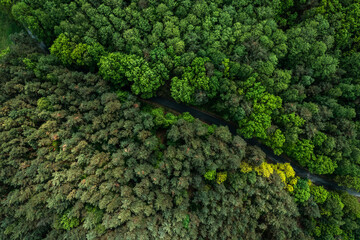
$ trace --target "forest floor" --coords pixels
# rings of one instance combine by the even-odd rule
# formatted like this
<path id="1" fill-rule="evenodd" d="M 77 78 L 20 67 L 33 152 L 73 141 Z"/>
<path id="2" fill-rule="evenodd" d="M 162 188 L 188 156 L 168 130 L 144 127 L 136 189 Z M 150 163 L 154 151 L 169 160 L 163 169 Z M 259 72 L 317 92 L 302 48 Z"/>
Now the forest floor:
<path id="1" fill-rule="evenodd" d="M 5 10 L 0 9 L 0 50 L 2 50 L 10 46 L 11 42 L 9 36 L 9 35 L 13 33 L 18 32 L 22 29 L 15 21 L 10 18 L 9 19 L 9 14 L 6 13 Z"/>

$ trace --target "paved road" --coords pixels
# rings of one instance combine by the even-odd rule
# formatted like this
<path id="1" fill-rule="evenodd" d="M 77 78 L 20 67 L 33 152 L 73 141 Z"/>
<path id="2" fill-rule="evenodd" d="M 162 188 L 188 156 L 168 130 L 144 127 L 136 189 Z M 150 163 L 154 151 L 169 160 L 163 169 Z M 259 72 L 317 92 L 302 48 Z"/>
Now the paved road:
<path id="1" fill-rule="evenodd" d="M 268 159 L 273 162 L 282 163 L 290 162 L 291 165 L 299 177 L 310 179 L 314 184 L 318 185 L 322 185 L 328 189 L 346 191 L 350 194 L 354 196 L 360 197 L 360 193 L 350 189 L 340 186 L 335 182 L 317 175 L 312 174 L 305 169 L 295 163 L 289 159 L 284 158 L 283 156 L 279 156 L 275 155 L 273 151 L 268 147 L 264 145 L 255 139 L 243 139 L 250 145 L 255 145 L 261 148 L 266 154 Z M 188 112 L 195 117 L 207 123 L 222 126 L 227 126 L 232 134 L 237 134 L 236 130 L 237 126 L 221 118 L 202 111 L 195 108 L 180 104 L 172 100 L 167 99 L 160 97 L 156 97 L 146 100 L 163 106 L 174 110 L 181 113 L 184 112 Z M 30 36 L 38 41 L 40 47 L 44 52 L 49 53 L 47 46 L 34 35 L 29 29 L 24 26 L 26 30 Z"/>
<path id="2" fill-rule="evenodd" d="M 37 40 L 39 47 L 46 53 L 50 53 L 48 48 L 43 41 L 39 40 L 28 28 L 24 26 L 25 31 L 26 30 L 30 37 L 36 40 Z"/>
<path id="3" fill-rule="evenodd" d="M 187 106 L 165 98 L 159 97 L 156 97 L 146 100 L 147 101 L 152 102 L 174 110 L 181 113 L 185 112 L 189 112 L 193 116 L 207 123 L 211 124 L 215 124 L 221 126 L 227 126 L 232 134 L 237 134 L 236 129 L 237 129 L 236 125 L 221 118 L 211 114 L 202 111 L 193 107 Z M 298 176 L 309 179 L 316 185 L 321 185 L 331 190 L 337 190 L 346 191 L 350 194 L 354 196 L 360 197 L 360 193 L 350 189 L 340 186 L 333 181 L 318 175 L 312 174 L 302 167 L 291 161 L 290 163 L 293 168 Z M 282 163 L 290 162 L 289 159 L 284 156 L 279 156 L 275 155 L 273 151 L 268 147 L 261 143 L 255 139 L 243 139 L 250 145 L 255 145 L 261 148 L 266 154 L 268 159 L 273 162 Z"/>

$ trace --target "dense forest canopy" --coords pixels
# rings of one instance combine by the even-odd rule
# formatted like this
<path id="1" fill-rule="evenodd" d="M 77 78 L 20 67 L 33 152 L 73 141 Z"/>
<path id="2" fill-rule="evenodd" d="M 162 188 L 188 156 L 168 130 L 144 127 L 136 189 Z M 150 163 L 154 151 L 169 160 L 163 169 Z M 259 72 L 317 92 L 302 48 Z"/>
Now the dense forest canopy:
<path id="1" fill-rule="evenodd" d="M 88 70 L 99 73 L 103 78 L 112 82 L 120 88 L 129 86 L 134 94 L 147 98 L 160 94 L 170 97 L 180 102 L 201 106 L 221 114 L 227 119 L 238 122 L 240 135 L 247 138 L 257 137 L 279 154 L 284 152 L 315 174 L 335 174 L 338 182 L 360 190 L 360 167 L 359 162 L 360 150 L 358 134 L 357 104 L 360 93 L 359 74 L 358 32 L 360 3 L 356 1 L 236 1 L 221 0 L 213 1 L 166 0 L 162 1 L 140 0 L 127 1 L 115 0 L 93 1 L 89 0 L 61 1 L 38 0 L 34 1 L 14 1 L 11 10 L 12 14 L 49 45 L 51 53 L 59 58 L 63 64 L 76 70 Z"/>
<path id="2" fill-rule="evenodd" d="M 341 184 L 360 191 L 359 97 L 360 93 L 360 1 L 315 0 L 287 1 L 179 0 L 0 0 L 1 8 L 30 30 L 49 47 L 50 54 L 45 54 L 24 34 L 13 35 L 16 44 L 0 51 L 0 230 L 0 239 L 271 239 L 360 239 L 360 206 L 358 199 L 345 193 L 329 191 L 297 176 L 289 164 L 271 164 L 264 161 L 265 155 L 259 148 L 246 145 L 244 138 L 257 138 L 279 155 L 283 153 L 313 173 L 326 175 Z M 141 103 L 136 96 L 144 99 L 161 96 L 214 112 L 237 124 L 239 136 L 233 135 L 224 127 L 209 126 L 187 114 L 178 115 Z"/>
<path id="3" fill-rule="evenodd" d="M 265 155 L 258 147 L 248 146 L 240 136 L 232 136 L 227 128 L 207 125 L 188 114 L 177 115 L 142 104 L 133 96 L 125 92 L 115 93 L 109 83 L 94 74 L 70 70 L 62 66 L 56 57 L 43 54 L 23 33 L 14 37 L 16 44 L 2 57 L 0 67 L 1 98 L 0 127 L 0 158 L 1 202 L 0 219 L 1 239 L 212 239 L 316 239 L 329 239 L 341 236 L 345 239 L 355 239 L 359 236 L 360 206 L 356 198 L 346 193 L 330 192 L 305 180 L 298 178 L 289 164 L 269 164 L 264 161 Z"/>
<path id="4" fill-rule="evenodd" d="M 1 7 L 1 4 L 0 6 L 0 50 L 2 50 L 8 47 L 11 43 L 9 35 L 13 33 L 17 32 L 21 30 L 19 26 L 14 19 L 11 18 L 11 17 L 6 10 Z"/>
<path id="5" fill-rule="evenodd" d="M 248 152 L 245 141 L 238 136 L 232 136 L 226 128 L 209 126 L 188 116 L 178 117 L 170 126 L 164 128 L 163 111 L 142 111 L 140 103 L 131 96 L 121 102 L 105 81 L 93 74 L 71 71 L 60 66 L 54 57 L 41 55 L 32 48 L 19 44 L 3 59 L 1 70 L 1 135 L 1 170 L 2 194 L 1 209 L 3 237 L 7 236 L 14 239 L 94 239 L 100 236 L 113 239 L 199 239 L 215 238 L 222 239 L 247 235 L 249 239 L 278 235 L 287 238 L 304 238 L 304 233 L 297 225 L 296 219 L 299 215 L 295 202 L 289 195 L 277 175 L 268 180 L 258 177 L 254 173 L 245 175 L 239 170 L 241 161 L 247 156 L 255 153 Z M 263 206 L 259 212 L 257 205 Z M 214 181 L 208 174 L 214 175 Z"/>

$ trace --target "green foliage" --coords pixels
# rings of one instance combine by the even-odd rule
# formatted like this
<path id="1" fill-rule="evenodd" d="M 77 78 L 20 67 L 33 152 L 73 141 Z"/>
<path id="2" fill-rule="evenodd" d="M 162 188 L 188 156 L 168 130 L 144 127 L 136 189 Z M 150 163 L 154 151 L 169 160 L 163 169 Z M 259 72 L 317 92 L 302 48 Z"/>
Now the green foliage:
<path id="1" fill-rule="evenodd" d="M 105 55 L 105 51 L 103 47 L 99 44 L 90 45 L 82 43 L 76 43 L 70 40 L 66 35 L 62 33 L 58 37 L 54 42 L 50 48 L 50 52 L 61 60 L 63 64 L 68 65 L 72 65 L 74 64 L 80 66 L 92 66 L 96 65 L 102 55 Z"/>
<path id="2" fill-rule="evenodd" d="M 129 98 L 130 94 L 129 92 L 125 91 L 118 90 L 116 93 L 117 96 L 119 100 L 122 100 L 120 101 L 124 102 Z"/>
<path id="3" fill-rule="evenodd" d="M 184 113 L 177 116 L 169 112 L 165 114 L 163 108 L 153 108 L 155 109 L 151 109 L 151 113 L 154 118 L 154 121 L 155 125 L 165 128 L 166 128 L 172 125 L 178 121 L 179 119 L 183 119 L 186 121 L 191 123 L 194 122 L 195 118 L 188 112 L 184 112 Z M 214 131 L 213 129 L 208 129 L 209 134 L 210 133 L 214 133 Z M 213 127 L 211 126 L 209 126 L 209 128 Z"/>
<path id="4" fill-rule="evenodd" d="M 360 218 L 360 204 L 358 200 L 355 196 L 351 196 L 351 195 L 345 192 L 340 195 L 341 199 L 341 201 L 344 205 L 344 211 L 348 214 L 350 214 L 356 217 L 357 219 Z"/>
<path id="5" fill-rule="evenodd" d="M 84 65 L 83 58 L 81 55 L 83 54 L 85 50 L 83 45 L 79 46 L 79 48 L 77 48 L 76 44 L 71 42 L 69 38 L 64 35 L 66 34 L 61 34 L 54 42 L 50 49 L 51 53 L 59 58 L 64 64 L 68 64 L 70 65 L 74 63 L 80 63 L 80 65 Z M 77 54 L 72 54 L 74 52 Z"/>
<path id="6" fill-rule="evenodd" d="M 109 55 L 101 58 L 99 64 L 99 72 L 101 76 L 105 79 L 110 81 L 122 87 L 126 85 L 130 82 L 133 82 L 131 88 L 134 94 L 139 95 L 145 98 L 149 98 L 153 96 L 155 92 L 163 83 L 168 77 L 166 70 L 163 65 L 157 65 L 153 68 L 142 58 L 138 57 L 135 55 L 128 55 L 120 53 L 110 53 Z"/>
<path id="7" fill-rule="evenodd" d="M 334 161 L 329 158 L 329 157 L 321 155 L 319 155 L 315 157 L 313 155 L 313 162 L 309 163 L 309 165 L 308 165 L 312 172 L 319 174 L 330 174 L 334 172 L 337 165 Z"/>
<path id="8" fill-rule="evenodd" d="M 270 93 L 266 92 L 266 88 L 259 82 L 258 83 L 256 79 L 256 75 L 249 78 L 241 84 L 241 88 L 238 90 L 240 95 L 244 95 L 244 97 L 252 102 L 253 106 L 253 110 L 249 116 L 239 121 L 239 133 L 246 138 L 250 138 L 255 137 L 263 139 L 267 139 L 268 137 L 267 131 L 271 126 L 271 115 L 274 110 L 280 108 L 282 104 L 281 98 Z M 274 134 L 267 142 L 274 145 L 282 146 L 283 140 L 281 134 L 278 129 Z M 282 151 L 278 148 L 277 153 L 279 153 Z"/>
<path id="9" fill-rule="evenodd" d="M 207 171 L 204 176 L 205 178 L 206 179 L 210 181 L 215 180 L 216 178 L 216 170 L 209 170 L 211 171 Z"/>
<path id="10" fill-rule="evenodd" d="M 184 219 L 183 220 L 183 225 L 185 229 L 188 229 L 189 227 L 190 219 L 189 215 L 186 215 Z"/>
<path id="11" fill-rule="evenodd" d="M 36 68 L 36 63 L 32 61 L 32 60 L 28 58 L 24 58 L 23 61 L 23 62 L 26 66 L 27 68 L 32 70 Z"/>
<path id="12" fill-rule="evenodd" d="M 37 107 L 41 110 L 52 110 L 52 106 L 51 103 L 47 97 L 43 97 L 39 99 L 38 99 L 37 103 Z"/>
<path id="13" fill-rule="evenodd" d="M 224 75 L 225 77 L 229 77 L 230 75 L 229 73 L 230 69 L 230 65 L 229 67 L 230 60 L 228 59 L 224 59 L 222 63 L 224 66 Z"/>
<path id="14" fill-rule="evenodd" d="M 163 109 L 161 108 L 155 108 L 151 110 L 151 114 L 153 115 L 155 125 L 167 128 L 168 127 L 176 122 L 178 119 L 175 115 L 171 113 L 167 113 L 165 114 Z"/>
<path id="15" fill-rule="evenodd" d="M 315 202 L 320 204 L 325 202 L 328 196 L 329 192 L 321 186 L 312 185 L 311 184 L 310 189 L 311 196 L 313 196 Z"/>
<path id="16" fill-rule="evenodd" d="M 5 55 L 6 57 L 6 53 L 7 55 L 10 51 L 10 48 L 8 47 L 0 51 L 0 59 L 4 57 Z"/>
<path id="17" fill-rule="evenodd" d="M 336 179 L 340 184 L 340 185 L 345 186 L 347 187 L 356 189 L 358 192 L 360 189 L 360 177 L 355 177 L 348 175 L 344 176 L 337 176 Z"/>
<path id="18" fill-rule="evenodd" d="M 314 136 L 313 142 L 315 146 L 321 146 L 324 142 L 325 141 L 327 140 L 327 135 L 323 134 L 325 133 L 319 132 Z"/>
<path id="19" fill-rule="evenodd" d="M 195 118 L 188 112 L 185 112 L 183 113 L 178 117 L 181 118 L 188 122 L 194 122 Z"/>
<path id="20" fill-rule="evenodd" d="M 69 216 L 70 212 L 71 211 L 67 211 L 61 216 L 60 221 L 61 228 L 65 230 L 71 230 L 71 229 L 76 227 L 79 226 L 80 222 L 81 221 L 77 218 Z"/>
<path id="21" fill-rule="evenodd" d="M 54 150 L 55 151 L 59 151 L 60 147 L 60 145 L 59 141 L 55 140 L 57 141 L 53 141 L 52 144 L 52 146 Z"/>
<path id="22" fill-rule="evenodd" d="M 96 73 L 98 65 L 103 77 L 122 87 L 130 85 L 133 93 L 142 97 L 149 98 L 160 92 L 181 102 L 202 105 L 223 115 L 227 119 L 239 123 L 240 134 L 247 138 L 258 137 L 278 154 L 283 151 L 292 156 L 292 147 L 303 140 L 311 140 L 315 157 L 299 161 L 313 172 L 324 174 L 334 172 L 343 177 L 347 176 L 356 177 L 359 173 L 360 167 L 350 150 L 358 147 L 358 129 L 355 125 L 358 109 L 356 104 L 360 88 L 358 72 L 359 62 L 359 1 L 353 1 L 243 1 L 170 1 L 89 1 L 30 1 L 13 1 L 12 12 L 15 18 L 27 27 L 50 47 L 52 52 L 64 63 L 83 71 L 90 70 Z M 318 131 L 330 137 L 320 145 Z M 53 76 L 45 76 L 50 79 L 57 78 Z"/>
<path id="23" fill-rule="evenodd" d="M 117 238 L 126 239 L 141 239 L 151 236 L 155 239 L 163 238 L 176 239 L 186 236 L 190 239 L 213 238 L 217 239 L 234 237 L 261 238 L 280 232 L 287 238 L 304 238 L 304 233 L 298 226 L 296 219 L 299 215 L 295 203 L 285 190 L 279 178 L 266 180 L 253 175 L 239 174 L 240 164 L 248 152 L 245 141 L 238 136 L 232 136 L 226 127 L 216 127 L 209 131 L 209 126 L 187 114 L 165 129 L 160 140 L 154 130 L 155 120 L 151 113 L 142 111 L 140 105 L 131 94 L 126 100 L 120 101 L 116 93 L 112 92 L 108 82 L 93 74 L 72 71 L 59 66 L 52 68 L 50 59 L 33 59 L 37 68 L 42 69 L 41 75 L 55 74 L 58 81 L 49 81 L 45 78 L 38 78 L 34 73 L 35 69 L 27 68 L 21 60 L 15 62 L 6 57 L 0 75 L 1 88 L 0 135 L 2 141 L 0 147 L 0 181 L 5 187 L 1 189 L 1 204 L 6 207 L 0 209 L 1 226 L 0 237 L 11 239 L 67 239 L 75 237 L 81 239 Z M 209 185 L 203 174 L 210 169 L 220 169 L 216 176 L 217 183 Z M 36 101 L 45 97 L 52 105 L 53 111 L 39 111 Z M 53 151 L 53 141 L 59 142 L 59 151 Z M 21 48 L 18 53 L 14 52 L 9 54 L 22 54 L 29 49 Z M 17 63 L 17 71 L 7 71 Z M 12 91 L 16 87 L 21 87 L 27 91 Z M 268 231 L 257 231 L 265 225 Z M 154 231 L 154 222 L 159 231 Z M 17 77 L 21 71 L 24 77 Z"/>
<path id="24" fill-rule="evenodd" d="M 307 182 L 308 181 L 302 180 L 304 179 L 299 179 L 294 187 L 294 189 L 293 194 L 296 202 L 303 203 L 307 201 L 310 197 L 310 188 Z"/>
<path id="25" fill-rule="evenodd" d="M 87 205 L 86 207 L 85 205 L 86 212 L 86 216 L 83 222 L 83 225 L 85 229 L 89 230 L 93 230 L 93 231 L 95 234 L 100 236 L 106 232 L 105 226 L 102 224 L 102 220 L 104 216 L 104 211 L 96 207 L 93 207 L 89 205 Z"/>
<path id="26" fill-rule="evenodd" d="M 11 38 L 10 40 L 10 35 L 16 32 L 18 32 L 22 29 L 19 26 L 10 15 L 9 10 L 11 7 L 14 1 L 10 0 L 0 0 L 0 52 L 0 60 L 3 53 L 3 49 L 5 52 L 7 48 L 12 45 Z"/>
<path id="27" fill-rule="evenodd" d="M 274 132 L 267 138 L 265 142 L 267 146 L 269 146 L 273 149 L 275 154 L 278 155 L 282 154 L 283 152 L 283 146 L 286 140 L 284 135 L 283 135 L 281 130 L 280 129 L 276 129 L 275 132 Z"/>
<path id="28" fill-rule="evenodd" d="M 314 146 L 310 140 L 299 140 L 295 146 L 291 146 L 291 147 L 288 151 L 290 152 L 290 156 L 297 160 L 301 165 L 308 166 L 313 158 L 314 153 L 313 152 Z"/>
<path id="29" fill-rule="evenodd" d="M 295 127 L 300 127 L 304 125 L 305 121 L 304 119 L 294 113 L 289 113 L 291 114 L 284 114 L 280 116 L 280 120 L 282 123 L 283 124 L 290 128 Z"/>
<path id="30" fill-rule="evenodd" d="M 161 1 L 145 0 L 117 1 L 69 0 L 4 1 L 0 4 L 10 6 L 14 17 L 48 45 L 54 57 L 41 55 L 34 42 L 28 46 L 23 34 L 11 37 L 17 43 L 0 55 L 0 106 L 0 166 L 1 232 L 0 239 L 97 239 L 102 238 L 141 239 L 154 238 L 224 239 L 231 238 L 258 239 L 306 239 L 297 226 L 317 239 L 358 239 L 359 220 L 355 200 L 311 186 L 309 192 L 303 183 L 296 184 L 294 195 L 301 213 L 300 220 L 296 207 L 289 196 L 282 192 L 285 172 L 274 167 L 272 175 L 269 166 L 263 162 L 263 154 L 256 148 L 246 147 L 240 138 L 231 136 L 224 128 L 214 128 L 200 123 L 189 114 L 178 116 L 158 110 L 143 112 L 131 94 L 124 92 L 130 88 L 134 94 L 147 98 L 160 94 L 186 103 L 198 105 L 222 115 L 227 120 L 239 123 L 239 133 L 246 138 L 255 137 L 273 149 L 276 154 L 284 152 L 314 173 L 335 175 L 339 183 L 360 190 L 359 99 L 360 95 L 359 14 L 359 1 L 267 1 Z M 90 219 L 67 231 L 52 230 L 53 220 L 70 208 L 75 217 Z M 227 174 L 225 184 L 207 184 L 203 173 L 210 169 L 219 169 Z M 0 48 L 9 46 L 8 21 L 0 18 Z M 243 157 L 257 169 L 246 174 L 237 174 L 240 161 Z M 113 94 L 110 86 L 97 76 L 85 71 L 98 72 L 101 76 L 123 90 Z M 73 72 L 58 66 L 59 62 L 82 72 Z M 89 205 L 97 209 L 95 213 L 83 210 Z M 183 223 L 187 215 L 192 217 L 186 228 Z M 265 180 L 256 176 L 255 172 L 270 177 Z M 219 183 L 226 178 L 220 174 Z M 272 202 L 281 202 L 277 208 Z"/>
<path id="31" fill-rule="evenodd" d="M 358 110 L 354 102 L 359 96 L 358 69 L 358 14 L 359 2 L 322 1 L 318 2 L 304 1 L 245 1 L 241 3 L 234 1 L 204 1 L 200 3 L 192 1 L 173 2 L 137 1 L 120 2 L 106 1 L 95 2 L 91 1 L 27 1 L 21 0 L 16 2 L 12 8 L 13 15 L 52 48 L 53 53 L 66 65 L 78 65 L 78 69 L 96 71 L 98 66 L 102 76 L 121 88 L 130 85 L 133 93 L 147 99 L 159 93 L 172 96 L 177 101 L 198 105 L 204 104 L 229 120 L 239 123 L 239 133 L 246 138 L 259 138 L 278 154 L 284 153 L 295 157 L 293 147 L 304 141 L 310 141 L 314 148 L 308 147 L 313 151 L 298 162 L 315 173 L 323 174 L 334 173 L 354 177 L 360 172 L 360 168 L 351 152 L 354 144 L 358 149 L 357 132 L 354 121 Z M 332 137 L 324 140 L 319 132 Z M 57 77 L 45 76 L 51 80 Z"/>
<path id="32" fill-rule="evenodd" d="M 13 0 L 1 0 L 0 2 L 0 6 L 4 6 L 7 7 L 11 6 L 14 2 Z"/>
<path id="33" fill-rule="evenodd" d="M 198 57 L 192 61 L 191 66 L 186 67 L 183 74 L 181 78 L 175 77 L 172 79 L 171 88 L 171 94 L 173 98 L 177 101 L 188 103 L 196 104 L 203 103 L 203 98 L 211 98 L 216 95 L 217 83 L 214 78 L 209 77 L 206 69 L 205 64 L 211 59 Z M 198 96 L 201 99 L 196 100 Z"/>
<path id="34" fill-rule="evenodd" d="M 209 134 L 213 134 L 214 133 L 217 126 L 214 124 L 212 125 L 208 125 L 208 132 Z"/>

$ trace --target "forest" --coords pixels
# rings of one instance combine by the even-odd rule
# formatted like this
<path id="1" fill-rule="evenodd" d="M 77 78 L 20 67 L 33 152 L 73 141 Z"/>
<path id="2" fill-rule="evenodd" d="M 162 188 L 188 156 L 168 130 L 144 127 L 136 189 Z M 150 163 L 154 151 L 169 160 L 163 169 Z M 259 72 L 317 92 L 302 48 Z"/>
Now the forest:
<path id="1" fill-rule="evenodd" d="M 274 0 L 195 0 L 0 0 L 1 11 L 10 27 L 0 28 L 0 36 L 7 36 L 23 26 L 31 31 L 38 40 L 31 39 L 25 31 L 11 35 L 12 42 L 0 45 L 0 239 L 281 239 L 360 240 L 360 204 L 358 198 L 342 191 L 332 191 L 297 176 L 290 163 L 278 164 L 269 162 L 260 148 L 247 144 L 244 139 L 257 139 L 272 149 L 275 154 L 285 156 L 313 173 L 333 180 L 343 186 L 360 192 L 360 107 L 360 0 L 354 0 Z M 181 114 L 143 102 L 157 95 L 216 114 L 238 126 L 237 134 L 231 134 L 226 127 L 205 124 L 188 113 Z M 37 40 L 44 42 L 50 52 L 40 49 Z"/>
<path id="2" fill-rule="evenodd" d="M 0 50 L 2 50 L 8 47 L 11 43 L 9 36 L 12 34 L 21 30 L 20 26 L 16 22 L 14 19 L 8 17 L 7 13 L 0 7 L 0 24 L 1 22 L 0 29 Z"/>

